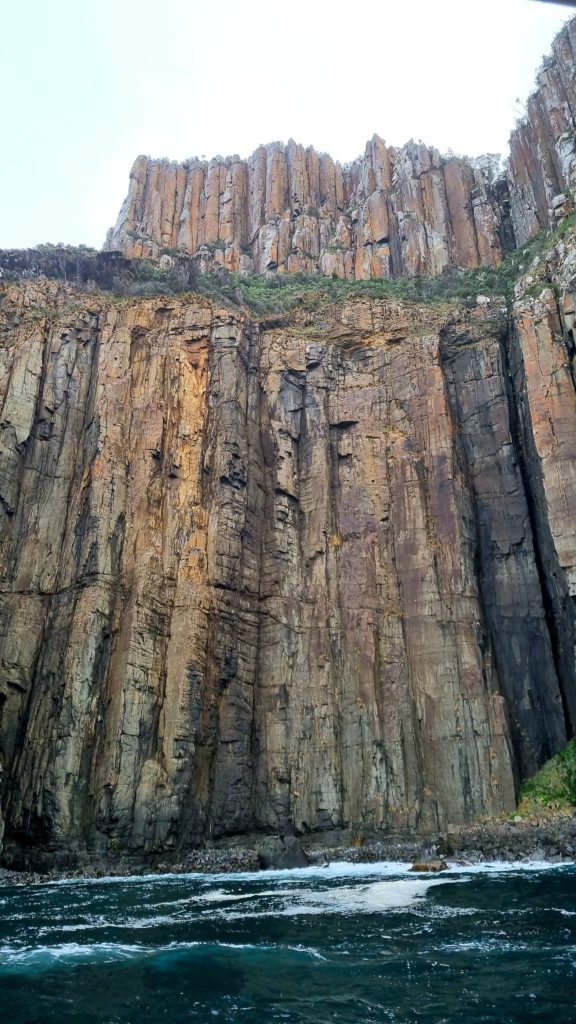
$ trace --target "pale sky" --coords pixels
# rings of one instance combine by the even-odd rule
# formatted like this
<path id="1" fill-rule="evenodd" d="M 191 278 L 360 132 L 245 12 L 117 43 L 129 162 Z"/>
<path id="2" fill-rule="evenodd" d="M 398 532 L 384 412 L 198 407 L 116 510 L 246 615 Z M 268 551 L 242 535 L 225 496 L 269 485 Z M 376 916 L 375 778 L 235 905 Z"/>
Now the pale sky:
<path id="1" fill-rule="evenodd" d="M 107 228 L 113 224 L 127 189 L 129 170 L 138 153 L 181 160 L 191 156 L 248 155 L 261 143 L 292 138 L 347 162 L 362 153 L 367 140 L 377 131 L 389 144 L 400 145 L 414 137 L 439 148 L 473 156 L 486 152 L 506 152 L 509 133 L 533 85 L 536 68 L 571 11 L 565 7 L 528 0 L 369 0 L 291 0 L 283 4 L 268 0 L 19 0 L 3 10 L 0 40 L 0 128 L 5 150 L 0 162 L 0 247 L 24 247 L 47 241 L 102 246 Z"/>

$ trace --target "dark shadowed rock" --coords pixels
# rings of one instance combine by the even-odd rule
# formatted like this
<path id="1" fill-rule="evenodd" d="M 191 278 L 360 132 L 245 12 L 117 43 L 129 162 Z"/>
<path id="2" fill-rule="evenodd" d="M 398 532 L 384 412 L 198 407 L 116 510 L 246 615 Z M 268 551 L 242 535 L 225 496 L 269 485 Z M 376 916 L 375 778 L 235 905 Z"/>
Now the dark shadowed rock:
<path id="1" fill-rule="evenodd" d="M 259 866 L 263 869 L 288 869 L 302 867 L 306 867 L 310 862 L 298 838 L 291 836 L 272 836 L 266 838 L 258 848 L 258 856 Z"/>

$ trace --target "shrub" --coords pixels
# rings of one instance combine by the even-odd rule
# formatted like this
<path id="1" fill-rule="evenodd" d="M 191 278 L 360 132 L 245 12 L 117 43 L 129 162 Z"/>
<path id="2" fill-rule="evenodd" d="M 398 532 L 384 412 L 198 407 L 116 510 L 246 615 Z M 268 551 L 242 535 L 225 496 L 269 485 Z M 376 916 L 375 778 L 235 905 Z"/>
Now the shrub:
<path id="1" fill-rule="evenodd" d="M 80 287 L 95 283 L 100 289 L 124 296 L 149 296 L 174 295 L 192 291 L 205 295 L 216 302 L 246 306 L 259 317 L 285 313 L 298 306 L 312 310 L 324 302 L 339 303 L 355 296 L 426 303 L 452 301 L 475 303 L 478 294 L 501 298 L 509 303 L 513 297 L 515 285 L 521 275 L 540 261 L 557 240 L 565 237 L 576 229 L 576 211 L 553 230 L 543 230 L 529 240 L 525 245 L 509 254 L 499 266 L 461 270 L 452 266 L 436 277 L 394 278 L 353 281 L 306 274 L 236 275 L 215 264 L 211 273 L 200 275 L 196 258 L 177 250 L 168 250 L 173 258 L 173 266 L 165 268 L 152 259 L 129 259 L 118 252 L 99 252 L 81 247 L 47 245 L 28 250 L 0 250 L 0 276 L 7 280 L 35 277 L 39 274 L 72 282 Z"/>
<path id="2" fill-rule="evenodd" d="M 519 797 L 519 810 L 528 810 L 534 805 L 542 807 L 567 807 L 576 805 L 576 740 L 571 740 L 564 749 L 546 763 L 536 775 L 522 784 Z"/>

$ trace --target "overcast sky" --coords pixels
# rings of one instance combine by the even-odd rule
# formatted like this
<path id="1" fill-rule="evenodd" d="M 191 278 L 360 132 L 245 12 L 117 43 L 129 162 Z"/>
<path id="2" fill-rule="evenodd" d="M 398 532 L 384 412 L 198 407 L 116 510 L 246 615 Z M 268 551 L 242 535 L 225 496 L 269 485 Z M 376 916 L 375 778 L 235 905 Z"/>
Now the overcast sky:
<path id="1" fill-rule="evenodd" d="M 3 10 L 0 43 L 1 130 L 4 150 L 0 163 L 0 247 L 25 246 L 47 241 L 100 246 L 126 194 L 130 166 L 139 152 L 181 160 L 193 155 L 248 154 L 260 143 L 291 138 L 348 161 L 359 155 L 374 131 L 396 146 L 414 137 L 437 147 L 471 155 L 505 151 L 509 133 L 533 84 L 535 71 L 569 12 L 566 7 L 529 0 L 403 0 L 331 0 L 292 0 L 282 4 L 267 0 L 20 0 Z"/>

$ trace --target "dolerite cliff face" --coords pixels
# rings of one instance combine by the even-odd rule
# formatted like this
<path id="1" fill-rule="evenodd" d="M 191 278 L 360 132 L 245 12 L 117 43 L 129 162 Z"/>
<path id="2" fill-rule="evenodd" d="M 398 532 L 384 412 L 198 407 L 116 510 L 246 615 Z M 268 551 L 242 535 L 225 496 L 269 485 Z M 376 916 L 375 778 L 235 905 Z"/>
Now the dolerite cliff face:
<path id="1" fill-rule="evenodd" d="M 193 159 L 182 164 L 139 156 L 131 170 L 129 192 L 115 227 L 108 234 L 105 246 L 130 256 L 159 257 L 164 249 L 206 254 L 233 272 L 300 272 L 352 279 L 436 275 L 449 267 L 497 266 L 505 253 L 565 212 L 576 186 L 576 22 L 574 18 L 555 39 L 551 54 L 537 78 L 537 88 L 528 101 L 526 116 L 510 138 L 510 156 L 505 175 L 494 182 L 482 161 L 442 157 L 437 150 L 412 141 L 401 148 L 388 147 L 376 134 L 359 160 L 343 167 L 328 156 L 290 141 L 261 147 L 246 161 L 236 156 L 204 162 Z"/>
<path id="2" fill-rule="evenodd" d="M 537 88 L 527 102 L 526 116 L 510 137 L 510 156 L 507 175 L 509 188 L 510 208 L 517 244 L 521 245 L 535 232 L 554 221 L 554 209 L 561 209 L 563 200 L 573 195 L 576 184 L 576 19 L 572 19 L 554 40 L 550 57 L 546 60 L 537 77 Z"/>
<path id="3" fill-rule="evenodd" d="M 511 234 L 505 201 L 506 182 L 491 186 L 480 172 L 458 158 L 443 159 L 437 151 L 413 142 L 396 151 L 374 135 L 363 158 L 344 168 L 330 157 L 292 142 L 261 146 L 247 161 L 234 157 L 182 164 L 139 157 L 132 168 L 129 192 L 116 225 L 107 238 L 106 247 L 122 251 L 125 255 L 158 257 L 163 249 L 178 249 L 193 254 L 207 250 L 231 272 L 301 272 L 358 279 L 439 274 L 446 266 L 498 265 Z"/>
<path id="4" fill-rule="evenodd" d="M 5 287 L 1 309 L 0 616 L 0 737 L 3 812 L 10 849 L 98 850 L 167 856 L 205 838 L 254 830 L 304 833 L 334 827 L 428 830 L 514 807 L 516 784 L 564 744 L 576 718 L 574 599 L 576 592 L 576 395 L 572 373 L 574 298 L 567 284 L 560 311 L 550 288 L 518 301 L 513 324 L 491 305 L 468 311 L 456 305 L 421 307 L 357 298 L 342 306 L 254 323 L 245 311 L 216 307 L 202 297 L 113 301 L 46 281 Z"/>

